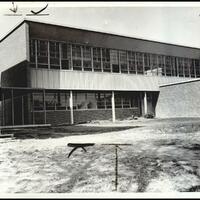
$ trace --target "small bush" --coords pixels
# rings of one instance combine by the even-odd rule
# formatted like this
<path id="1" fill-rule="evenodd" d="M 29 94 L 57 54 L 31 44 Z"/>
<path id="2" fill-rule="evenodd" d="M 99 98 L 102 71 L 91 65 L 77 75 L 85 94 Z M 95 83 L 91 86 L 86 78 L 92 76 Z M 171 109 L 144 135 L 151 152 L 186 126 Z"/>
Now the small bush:
<path id="1" fill-rule="evenodd" d="M 149 118 L 147 119 L 154 118 L 155 117 L 153 113 L 148 113 L 144 115 L 144 118 Z"/>

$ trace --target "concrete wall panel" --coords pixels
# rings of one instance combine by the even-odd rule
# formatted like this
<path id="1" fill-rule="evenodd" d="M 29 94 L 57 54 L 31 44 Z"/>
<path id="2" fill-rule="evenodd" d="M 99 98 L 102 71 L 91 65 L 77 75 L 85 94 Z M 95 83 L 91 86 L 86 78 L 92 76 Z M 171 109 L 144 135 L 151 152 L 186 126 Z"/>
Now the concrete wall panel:
<path id="1" fill-rule="evenodd" d="M 89 90 L 97 90 L 134 91 L 159 91 L 159 85 L 170 83 L 178 82 L 186 80 L 190 80 L 190 78 L 174 77 L 167 77 L 151 76 L 128 74 L 105 73 L 97 72 L 87 72 L 73 71 L 59 70 L 37 69 L 31 69 L 30 72 L 31 79 L 30 83 L 30 87 L 37 88 L 56 89 Z"/>
<path id="2" fill-rule="evenodd" d="M 28 60 L 29 58 L 29 50 L 27 42 L 28 42 L 28 24 L 24 23 L 13 32 L 0 43 L 0 65 L 1 71 L 3 71 L 20 63 L 23 61 Z"/>
<path id="3" fill-rule="evenodd" d="M 200 117 L 200 81 L 195 81 L 193 82 L 188 82 L 180 84 L 166 86 L 164 87 L 160 87 L 160 92 L 156 108 L 156 116 L 160 118 L 177 117 Z"/>

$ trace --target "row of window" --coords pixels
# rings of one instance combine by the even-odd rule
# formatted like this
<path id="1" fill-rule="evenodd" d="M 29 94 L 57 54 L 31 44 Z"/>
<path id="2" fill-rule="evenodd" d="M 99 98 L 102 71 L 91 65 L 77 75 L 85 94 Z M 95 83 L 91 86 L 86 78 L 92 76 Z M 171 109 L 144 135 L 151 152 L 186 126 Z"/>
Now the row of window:
<path id="1" fill-rule="evenodd" d="M 111 101 L 111 93 L 109 92 L 89 92 L 91 93 L 84 92 L 76 93 L 78 92 L 74 93 L 73 94 L 73 108 L 74 110 L 101 109 L 110 109 L 112 108 Z M 57 92 L 53 92 L 45 93 L 45 95 L 41 92 L 37 92 L 39 93 L 33 93 L 32 98 L 32 108 L 34 111 L 47 110 L 68 110 L 70 109 L 69 104 L 69 93 Z M 115 96 L 115 107 L 118 108 L 127 108 L 138 107 L 139 100 L 137 95 L 129 94 L 123 94 L 117 93 Z"/>
<path id="2" fill-rule="evenodd" d="M 75 70 L 107 72 L 121 73 L 144 74 L 152 74 L 168 76 L 195 77 L 200 77 L 200 64 L 198 59 L 194 59 L 179 57 L 167 56 L 155 54 L 145 53 L 104 48 L 96 47 L 92 47 L 84 45 L 72 44 L 42 40 L 38 40 L 32 39 L 30 42 L 30 61 L 32 67 L 43 68 L 71 70 Z"/>

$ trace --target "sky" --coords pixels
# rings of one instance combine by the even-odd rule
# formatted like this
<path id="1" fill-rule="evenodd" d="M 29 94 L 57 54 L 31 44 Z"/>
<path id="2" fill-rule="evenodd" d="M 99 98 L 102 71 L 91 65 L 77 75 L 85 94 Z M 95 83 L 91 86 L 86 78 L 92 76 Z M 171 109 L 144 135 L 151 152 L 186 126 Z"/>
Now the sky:
<path id="1" fill-rule="evenodd" d="M 30 19 L 46 21 L 72 26 L 88 29 L 114 33 L 122 35 L 146 39 L 169 43 L 182 45 L 200 48 L 200 2 L 194 3 L 166 3 L 162 2 L 158 3 L 142 3 L 126 2 L 122 3 L 112 2 L 108 3 L 104 2 L 86 2 L 82 3 L 78 2 L 22 2 L 14 2 L 18 7 L 18 14 L 22 13 L 22 16 L 5 16 L 5 14 L 11 14 L 9 8 L 13 7 L 11 2 L 0 2 L 0 39 L 13 28 L 17 24 L 25 18 Z M 48 6 L 44 13 L 49 13 L 49 16 L 34 16 L 30 17 L 24 16 L 32 10 L 37 11 L 44 7 L 48 3 Z"/>

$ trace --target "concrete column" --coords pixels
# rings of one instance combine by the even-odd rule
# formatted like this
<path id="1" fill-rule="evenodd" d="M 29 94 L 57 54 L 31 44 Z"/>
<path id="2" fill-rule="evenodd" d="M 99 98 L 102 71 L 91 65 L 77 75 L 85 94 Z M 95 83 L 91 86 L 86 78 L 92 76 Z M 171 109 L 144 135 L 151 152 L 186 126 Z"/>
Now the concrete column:
<path id="1" fill-rule="evenodd" d="M 147 114 L 147 92 L 144 92 L 144 115 Z"/>
<path id="2" fill-rule="evenodd" d="M 115 100 L 114 91 L 112 91 L 112 99 L 111 97 L 112 105 L 112 120 L 114 123 L 116 118 L 115 115 Z"/>
<path id="3" fill-rule="evenodd" d="M 70 114 L 71 124 L 74 124 L 73 109 L 73 94 L 71 90 L 70 93 L 69 101 L 70 107 Z"/>

